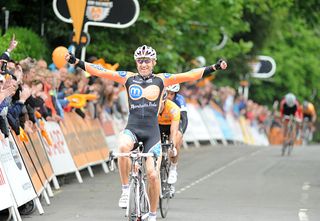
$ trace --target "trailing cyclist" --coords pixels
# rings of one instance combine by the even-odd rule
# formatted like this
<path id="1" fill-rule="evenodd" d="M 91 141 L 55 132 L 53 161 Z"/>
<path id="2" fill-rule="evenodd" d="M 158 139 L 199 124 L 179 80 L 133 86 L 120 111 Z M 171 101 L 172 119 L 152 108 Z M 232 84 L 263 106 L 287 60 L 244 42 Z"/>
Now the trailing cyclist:
<path id="1" fill-rule="evenodd" d="M 175 147 L 177 151 L 177 156 L 173 157 L 171 163 L 168 181 L 169 184 L 173 184 L 176 183 L 177 179 L 177 167 L 179 154 L 183 141 L 183 135 L 185 132 L 188 124 L 188 120 L 186 102 L 184 98 L 181 94 L 178 93 L 180 89 L 180 85 L 179 84 L 175 84 L 168 87 L 167 86 L 168 99 L 172 101 L 179 106 L 180 110 L 180 116 L 179 129 L 177 133 L 177 143 Z"/>
<path id="2" fill-rule="evenodd" d="M 168 181 L 166 181 L 170 184 L 174 184 L 176 182 L 177 176 L 176 168 L 178 155 L 177 148 L 176 148 L 178 144 L 180 138 L 181 138 L 179 134 L 180 118 L 181 114 L 179 106 L 178 106 L 172 101 L 168 99 L 167 98 L 167 92 L 166 92 L 163 97 L 162 104 L 161 102 L 158 118 L 159 126 L 160 130 L 160 134 L 164 134 L 168 136 L 171 142 L 172 140 L 174 147 L 174 151 L 171 155 L 170 160 L 171 161 L 169 174 Z M 174 186 L 172 185 L 171 193 L 174 194 Z M 174 178 L 172 174 L 174 172 Z"/>
<path id="3" fill-rule="evenodd" d="M 128 99 L 129 113 L 128 122 L 124 130 L 119 137 L 119 152 L 123 153 L 127 153 L 134 149 L 134 144 L 140 141 L 144 143 L 144 152 L 153 152 L 158 158 L 161 154 L 160 141 L 160 132 L 158 122 L 159 105 L 161 102 L 165 87 L 175 84 L 190 81 L 194 81 L 202 78 L 202 77 L 210 74 L 218 69 L 226 69 L 227 63 L 220 59 L 217 64 L 212 65 L 202 68 L 194 69 L 184 73 L 176 74 L 164 73 L 154 74 L 153 69 L 157 62 L 157 53 L 152 47 L 144 45 L 137 48 L 134 54 L 134 58 L 138 73 L 126 71 L 113 71 L 105 69 L 98 65 L 82 61 L 74 57 L 74 55 L 67 53 L 64 58 L 70 63 L 74 64 L 92 75 L 115 81 L 125 86 Z M 159 174 L 159 157 L 157 161 L 157 167 L 156 169 L 153 157 L 149 157 L 146 161 L 147 176 L 148 182 L 151 213 L 149 215 L 149 220 L 156 220 L 156 214 L 160 191 Z M 122 185 L 122 194 L 119 203 L 119 207 L 127 207 L 128 202 L 129 186 L 129 159 L 121 157 L 118 161 L 120 177 Z"/>
<path id="4" fill-rule="evenodd" d="M 310 136 L 307 138 L 309 138 L 313 137 L 311 136 L 315 129 L 315 125 L 317 118 L 317 116 L 314 105 L 310 102 L 305 100 L 303 103 L 302 107 L 303 119 L 304 123 L 306 123 L 308 128 L 310 132 L 310 135 L 308 135 L 304 134 L 307 131 L 303 131 L 303 137 L 304 136 Z"/>

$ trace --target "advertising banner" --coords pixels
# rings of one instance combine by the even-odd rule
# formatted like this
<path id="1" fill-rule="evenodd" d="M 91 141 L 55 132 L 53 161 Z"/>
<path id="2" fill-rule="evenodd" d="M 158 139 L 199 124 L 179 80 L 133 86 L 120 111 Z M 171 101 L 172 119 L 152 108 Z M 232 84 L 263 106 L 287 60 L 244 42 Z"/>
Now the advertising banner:
<path id="1" fill-rule="evenodd" d="M 1 140 L 2 144 L 0 147 L 0 151 L 1 161 L 5 170 L 5 174 L 11 174 L 7 177 L 10 186 L 12 190 L 15 200 L 18 206 L 20 206 L 33 199 L 37 197 L 31 181 L 30 179 L 19 151 L 13 139 L 11 133 L 8 139 Z"/>
<path id="2" fill-rule="evenodd" d="M 43 139 L 45 146 L 46 151 L 53 169 L 55 175 L 67 174 L 68 173 L 75 172 L 78 170 L 77 169 L 74 162 L 69 150 L 65 139 L 58 123 L 54 122 L 45 122 L 45 128 L 48 133 L 50 138 L 52 142 L 52 146 L 48 144 L 45 139 Z"/>
<path id="3" fill-rule="evenodd" d="M 0 203 L 0 211 L 2 210 L 13 206 L 13 198 L 10 187 L 8 183 L 4 169 L 0 160 L 0 194 L 1 198 Z M 1 145 L 2 145 L 0 141 L 0 148 L 2 148 Z"/>

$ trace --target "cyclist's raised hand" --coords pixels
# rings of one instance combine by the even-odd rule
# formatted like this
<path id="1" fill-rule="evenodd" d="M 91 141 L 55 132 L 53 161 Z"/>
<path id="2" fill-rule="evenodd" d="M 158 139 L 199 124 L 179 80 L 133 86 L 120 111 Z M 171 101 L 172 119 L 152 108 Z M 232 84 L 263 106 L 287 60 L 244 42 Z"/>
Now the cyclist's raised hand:
<path id="1" fill-rule="evenodd" d="M 221 70 L 219 69 L 225 70 L 227 67 L 227 62 L 225 60 L 221 59 L 219 59 L 216 64 L 213 65 L 214 69 L 217 70 Z"/>
<path id="2" fill-rule="evenodd" d="M 76 64 L 77 62 L 77 58 L 71 53 L 69 52 L 65 54 L 65 59 L 68 63 L 72 64 Z"/>
<path id="3" fill-rule="evenodd" d="M 15 39 L 15 34 L 13 34 L 13 35 L 10 42 L 9 46 L 7 50 L 9 53 L 16 48 L 16 47 L 18 43 Z"/>

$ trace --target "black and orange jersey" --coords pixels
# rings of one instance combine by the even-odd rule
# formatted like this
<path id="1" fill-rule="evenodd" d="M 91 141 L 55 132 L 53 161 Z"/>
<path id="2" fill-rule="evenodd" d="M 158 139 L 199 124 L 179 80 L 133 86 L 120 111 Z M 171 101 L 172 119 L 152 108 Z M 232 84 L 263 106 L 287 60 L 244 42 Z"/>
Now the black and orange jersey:
<path id="1" fill-rule="evenodd" d="M 158 121 L 159 125 L 170 125 L 175 121 L 179 122 L 180 120 L 180 108 L 175 103 L 170 100 L 166 100 L 162 111 L 158 116 Z"/>
<path id="2" fill-rule="evenodd" d="M 152 74 L 148 77 L 144 77 L 137 73 L 122 71 L 113 71 L 105 69 L 101 66 L 89 63 L 85 63 L 85 71 L 93 75 L 115 81 L 125 86 L 128 97 L 129 114 L 128 125 L 144 125 L 150 122 L 158 123 L 157 118 L 159 111 L 159 105 L 161 101 L 164 87 L 171 85 L 188 81 L 194 81 L 200 79 L 204 72 L 205 68 L 194 69 L 188 72 L 176 74 L 164 73 L 156 74 Z"/>
<path id="3" fill-rule="evenodd" d="M 303 115 L 315 116 L 316 114 L 315 108 L 313 104 L 309 102 L 308 102 L 307 106 L 303 108 Z"/>

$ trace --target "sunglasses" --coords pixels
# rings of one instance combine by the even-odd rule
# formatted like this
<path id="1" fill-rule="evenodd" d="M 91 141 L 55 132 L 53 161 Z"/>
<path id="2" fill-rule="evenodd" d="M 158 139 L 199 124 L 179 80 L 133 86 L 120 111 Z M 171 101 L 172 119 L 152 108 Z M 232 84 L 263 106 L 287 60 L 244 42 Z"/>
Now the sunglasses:
<path id="1" fill-rule="evenodd" d="M 138 59 L 136 60 L 138 64 L 143 64 L 144 63 L 148 64 L 151 63 L 152 60 L 150 59 Z"/>

